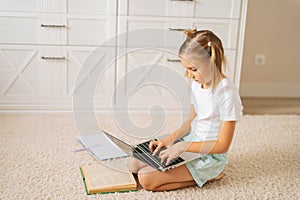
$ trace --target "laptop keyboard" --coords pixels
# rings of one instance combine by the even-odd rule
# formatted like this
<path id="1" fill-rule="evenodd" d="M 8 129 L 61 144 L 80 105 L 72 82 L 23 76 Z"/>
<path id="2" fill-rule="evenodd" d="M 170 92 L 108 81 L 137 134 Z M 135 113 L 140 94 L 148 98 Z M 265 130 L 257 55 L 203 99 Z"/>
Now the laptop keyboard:
<path id="1" fill-rule="evenodd" d="M 161 148 L 159 152 L 154 156 L 152 154 L 154 153 L 150 151 L 149 146 L 149 145 L 151 141 L 147 141 L 147 142 L 137 145 L 133 152 L 134 156 L 135 156 L 145 162 L 151 166 L 155 168 L 165 168 L 184 161 L 181 157 L 178 157 L 172 160 L 169 164 L 170 165 L 165 165 L 165 163 L 161 163 L 161 158 L 158 156 L 160 152 L 166 149 L 166 147 Z"/>

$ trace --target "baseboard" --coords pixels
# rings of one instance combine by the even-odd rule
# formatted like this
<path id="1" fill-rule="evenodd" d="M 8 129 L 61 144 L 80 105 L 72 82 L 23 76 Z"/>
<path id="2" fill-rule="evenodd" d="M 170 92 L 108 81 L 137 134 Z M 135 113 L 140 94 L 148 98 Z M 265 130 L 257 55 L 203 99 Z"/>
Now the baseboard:
<path id="1" fill-rule="evenodd" d="M 241 83 L 240 88 L 240 95 L 243 97 L 277 97 L 296 98 L 300 98 L 300 84 L 255 84 Z"/>
<path id="2" fill-rule="evenodd" d="M 90 106 L 86 107 L 86 109 L 83 105 L 82 109 L 77 108 L 75 111 L 72 105 L 55 104 L 57 105 L 35 104 L 0 104 L 0 113 L 28 113 L 26 112 L 32 113 L 30 112 L 39 113 L 65 113 L 84 112 L 107 113 L 113 113 L 113 111 L 112 106 L 107 105 L 99 106 L 94 107 L 94 109 L 90 110 Z M 136 105 L 134 106 L 130 106 L 126 109 L 122 107 L 116 107 L 115 106 L 114 111 L 118 113 L 147 113 L 151 111 L 151 113 L 156 114 L 161 114 L 161 110 L 151 110 L 152 106 L 142 105 Z M 176 106 L 166 106 L 168 107 L 163 107 L 164 112 L 172 114 L 179 114 L 183 113 L 185 114 L 189 112 L 189 110 L 181 110 Z"/>

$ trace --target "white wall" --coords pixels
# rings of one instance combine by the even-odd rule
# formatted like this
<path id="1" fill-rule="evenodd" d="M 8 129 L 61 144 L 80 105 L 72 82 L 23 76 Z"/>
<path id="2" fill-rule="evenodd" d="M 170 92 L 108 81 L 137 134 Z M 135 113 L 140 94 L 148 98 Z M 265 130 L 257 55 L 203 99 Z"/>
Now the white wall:
<path id="1" fill-rule="evenodd" d="M 240 92 L 241 96 L 246 97 L 300 97 L 300 0 L 248 0 L 248 7 L 244 49 L 243 62 L 241 77 Z M 266 60 L 265 65 L 259 66 L 254 64 L 255 54 L 266 54 Z"/>

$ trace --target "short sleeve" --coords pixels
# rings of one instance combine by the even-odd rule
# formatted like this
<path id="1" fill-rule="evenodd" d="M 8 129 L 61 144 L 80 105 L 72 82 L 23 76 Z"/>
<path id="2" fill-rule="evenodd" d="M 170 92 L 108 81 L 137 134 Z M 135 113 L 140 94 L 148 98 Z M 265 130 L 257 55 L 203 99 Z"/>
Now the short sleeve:
<path id="1" fill-rule="evenodd" d="M 236 88 L 234 87 L 225 87 L 222 93 L 221 93 L 219 105 L 220 120 L 223 121 L 237 121 L 242 115 L 242 103 L 240 97 Z"/>

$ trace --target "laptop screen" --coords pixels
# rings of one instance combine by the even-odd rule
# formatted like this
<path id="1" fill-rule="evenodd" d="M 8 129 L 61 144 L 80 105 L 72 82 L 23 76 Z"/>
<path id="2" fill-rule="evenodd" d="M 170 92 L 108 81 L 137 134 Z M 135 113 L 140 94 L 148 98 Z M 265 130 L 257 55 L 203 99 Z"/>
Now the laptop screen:
<path id="1" fill-rule="evenodd" d="M 133 150 L 132 146 L 113 135 L 103 130 L 103 133 L 113 142 L 127 154 L 127 155 L 132 156 Z"/>

